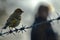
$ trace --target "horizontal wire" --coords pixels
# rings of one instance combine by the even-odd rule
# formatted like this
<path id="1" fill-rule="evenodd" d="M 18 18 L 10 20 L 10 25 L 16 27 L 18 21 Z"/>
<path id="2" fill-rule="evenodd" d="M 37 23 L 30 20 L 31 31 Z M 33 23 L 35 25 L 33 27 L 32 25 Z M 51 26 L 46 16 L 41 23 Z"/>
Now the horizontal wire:
<path id="1" fill-rule="evenodd" d="M 44 23 L 49 23 L 55 20 L 60 20 L 60 17 L 58 17 L 58 18 L 46 21 L 44 21 L 40 23 L 38 23 L 29 27 L 26 27 L 24 26 L 19 29 L 14 28 L 16 29 L 15 30 L 11 30 L 7 32 L 1 33 L 3 32 L 0 32 L 0 36 L 2 36 L 6 34 L 10 34 L 14 32 L 17 32 L 18 30 L 23 31 L 26 29 L 29 29 L 33 27 L 34 26 L 40 25 Z"/>

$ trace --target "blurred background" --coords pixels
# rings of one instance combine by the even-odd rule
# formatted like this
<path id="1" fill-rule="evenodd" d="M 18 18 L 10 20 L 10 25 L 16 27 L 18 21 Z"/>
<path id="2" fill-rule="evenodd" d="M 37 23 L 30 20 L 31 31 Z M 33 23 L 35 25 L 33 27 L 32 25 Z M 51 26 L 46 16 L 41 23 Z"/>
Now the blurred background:
<path id="1" fill-rule="evenodd" d="M 56 18 L 60 15 L 60 14 L 58 15 L 57 16 L 56 12 L 60 13 L 60 4 L 59 6 L 60 0 L 41 0 L 43 1 L 39 0 L 0 0 L 0 31 L 1 29 L 4 25 L 5 25 L 6 21 L 11 14 L 13 13 L 16 8 L 21 8 L 24 12 L 22 15 L 22 19 L 21 24 L 16 28 L 20 28 L 22 24 L 24 25 L 31 26 L 33 24 L 34 20 L 34 15 L 35 15 L 37 11 L 36 12 L 38 5 L 42 2 L 47 2 L 49 4 L 53 5 L 52 11 L 50 17 L 51 19 Z M 30 34 L 31 36 L 30 32 L 31 34 L 31 29 L 26 29 L 26 33 L 25 31 L 22 35 L 22 32 L 18 33 L 15 33 L 15 37 L 13 34 L 5 35 L 3 36 L 5 37 L 0 37 L 0 40 L 30 40 Z M 60 40 L 59 37 L 60 39 L 60 21 L 55 21 L 51 23 L 52 25 L 52 27 L 55 33 L 56 32 L 58 35 L 58 40 Z M 3 30 L 4 32 L 9 30 L 7 29 L 8 30 Z"/>

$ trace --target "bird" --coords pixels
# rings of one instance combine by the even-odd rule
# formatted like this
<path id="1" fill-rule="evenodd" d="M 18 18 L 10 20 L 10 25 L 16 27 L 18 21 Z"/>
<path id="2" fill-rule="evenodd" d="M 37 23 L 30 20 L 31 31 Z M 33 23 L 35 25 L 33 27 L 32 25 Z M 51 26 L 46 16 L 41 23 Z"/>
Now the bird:
<path id="1" fill-rule="evenodd" d="M 19 8 L 15 9 L 15 10 L 10 16 L 7 20 L 7 22 L 6 22 L 4 27 L 1 29 L 6 29 L 7 27 L 11 28 L 15 28 L 16 27 L 20 24 L 21 20 L 21 15 L 24 11 L 22 9 Z"/>

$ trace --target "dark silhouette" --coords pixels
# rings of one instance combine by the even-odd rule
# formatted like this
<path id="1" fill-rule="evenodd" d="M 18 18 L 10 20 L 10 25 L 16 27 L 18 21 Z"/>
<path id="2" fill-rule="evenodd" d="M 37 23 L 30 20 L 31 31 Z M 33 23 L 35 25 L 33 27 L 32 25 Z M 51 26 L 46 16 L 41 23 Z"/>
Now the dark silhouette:
<path id="1" fill-rule="evenodd" d="M 50 23 L 43 23 L 43 24 L 35 26 L 32 27 L 31 38 L 31 40 L 57 40 L 57 35 L 56 34 L 53 30 Z M 40 8 L 39 6 L 38 11 L 36 15 L 38 16 L 36 18 L 35 16 L 35 21 L 33 25 L 34 25 L 41 22 L 46 21 L 47 21 L 47 19 L 49 12 L 49 7 L 48 6 L 40 5 Z"/>

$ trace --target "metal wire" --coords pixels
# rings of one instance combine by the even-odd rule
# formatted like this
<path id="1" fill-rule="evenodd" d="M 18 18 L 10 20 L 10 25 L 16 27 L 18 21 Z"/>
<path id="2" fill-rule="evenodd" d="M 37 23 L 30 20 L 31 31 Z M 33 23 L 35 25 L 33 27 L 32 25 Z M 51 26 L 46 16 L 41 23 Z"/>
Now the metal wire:
<path id="1" fill-rule="evenodd" d="M 22 26 L 20 29 L 16 29 L 15 27 L 15 30 L 11 30 L 7 32 L 3 32 L 5 33 L 0 32 L 0 36 L 2 36 L 6 34 L 10 34 L 14 32 L 18 32 L 18 30 L 24 32 L 22 31 L 27 31 L 24 29 L 29 29 L 33 27 L 34 26 L 40 25 L 44 23 L 49 23 L 55 20 L 60 20 L 60 17 L 58 17 L 58 18 L 46 21 L 44 21 L 40 23 L 33 25 L 29 27 Z"/>

